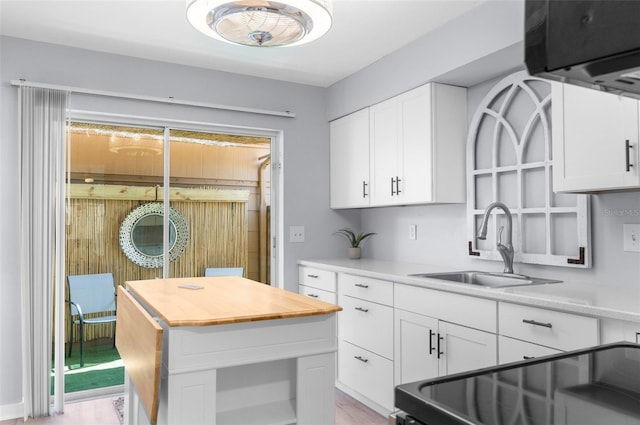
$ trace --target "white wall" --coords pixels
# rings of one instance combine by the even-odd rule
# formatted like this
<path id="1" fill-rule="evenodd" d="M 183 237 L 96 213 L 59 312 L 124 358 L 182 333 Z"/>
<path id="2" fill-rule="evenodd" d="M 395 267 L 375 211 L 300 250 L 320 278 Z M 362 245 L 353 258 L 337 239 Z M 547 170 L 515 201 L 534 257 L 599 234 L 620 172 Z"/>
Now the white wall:
<path id="1" fill-rule="evenodd" d="M 357 225 L 360 217 L 352 212 L 337 213 L 329 209 L 328 142 L 325 90 L 315 87 L 237 75 L 52 45 L 7 37 L 0 39 L 0 88 L 1 92 L 0 139 L 0 236 L 0 342 L 0 420 L 3 414 L 3 407 L 16 405 L 22 399 L 21 376 L 20 321 L 19 250 L 19 169 L 20 157 L 17 128 L 17 89 L 10 86 L 10 80 L 19 79 L 47 83 L 189 100 L 228 105 L 295 112 L 296 118 L 287 118 L 82 95 L 71 95 L 71 108 L 76 109 L 205 122 L 210 123 L 280 130 L 284 132 L 283 162 L 284 184 L 284 226 L 287 239 L 289 225 L 305 225 L 307 242 L 299 244 L 284 243 L 284 286 L 297 292 L 297 260 L 301 258 L 331 256 L 344 245 L 331 231 L 346 225 Z"/>

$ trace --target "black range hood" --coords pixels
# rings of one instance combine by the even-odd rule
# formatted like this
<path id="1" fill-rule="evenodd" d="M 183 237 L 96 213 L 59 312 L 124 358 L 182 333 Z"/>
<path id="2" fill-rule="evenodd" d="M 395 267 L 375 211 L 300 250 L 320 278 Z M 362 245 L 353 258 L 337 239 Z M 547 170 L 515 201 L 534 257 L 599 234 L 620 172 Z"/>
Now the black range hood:
<path id="1" fill-rule="evenodd" d="M 525 0 L 525 63 L 530 74 L 536 76 L 640 98 L 640 0 L 606 0 L 594 1 L 572 0 Z"/>

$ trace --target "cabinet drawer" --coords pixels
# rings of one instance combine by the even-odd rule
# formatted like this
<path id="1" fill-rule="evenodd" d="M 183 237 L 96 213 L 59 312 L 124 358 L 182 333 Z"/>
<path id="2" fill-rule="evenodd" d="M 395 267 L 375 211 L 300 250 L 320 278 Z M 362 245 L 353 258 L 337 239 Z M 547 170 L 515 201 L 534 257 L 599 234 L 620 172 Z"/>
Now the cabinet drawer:
<path id="1" fill-rule="evenodd" d="M 594 346 L 599 344 L 598 319 L 538 308 L 500 302 L 499 307 L 499 334 L 546 346 L 565 351 Z"/>
<path id="2" fill-rule="evenodd" d="M 548 355 L 561 353 L 562 351 L 547 347 L 507 337 L 500 336 L 498 340 L 498 350 L 499 364 L 503 364 L 517 361 L 521 361 L 529 358 L 540 357 Z"/>
<path id="3" fill-rule="evenodd" d="M 353 275 L 345 274 L 339 274 L 338 281 L 341 294 L 347 295 L 386 305 L 393 305 L 393 283 L 386 281 Z"/>
<path id="4" fill-rule="evenodd" d="M 393 375 L 393 362 L 368 351 L 343 341 L 340 341 L 338 355 L 338 380 L 345 385 L 356 391 L 386 409 L 390 411 L 394 410 L 393 395 L 394 390 Z"/>
<path id="5" fill-rule="evenodd" d="M 302 266 L 299 269 L 299 284 L 308 286 L 332 292 L 336 291 L 336 272 Z"/>
<path id="6" fill-rule="evenodd" d="M 299 293 L 319 300 L 334 304 L 337 304 L 337 299 L 335 292 L 326 291 L 324 290 L 311 287 L 304 285 L 299 285 Z"/>
<path id="7" fill-rule="evenodd" d="M 339 322 L 339 338 L 364 348 L 386 358 L 393 359 L 393 308 L 375 303 L 347 296 L 341 294 L 339 297 L 339 305 L 343 308 Z"/>
<path id="8" fill-rule="evenodd" d="M 418 287 L 404 284 L 394 284 L 394 291 L 395 307 L 401 309 L 446 321 L 493 333 L 497 332 L 497 302 L 490 300 Z"/>

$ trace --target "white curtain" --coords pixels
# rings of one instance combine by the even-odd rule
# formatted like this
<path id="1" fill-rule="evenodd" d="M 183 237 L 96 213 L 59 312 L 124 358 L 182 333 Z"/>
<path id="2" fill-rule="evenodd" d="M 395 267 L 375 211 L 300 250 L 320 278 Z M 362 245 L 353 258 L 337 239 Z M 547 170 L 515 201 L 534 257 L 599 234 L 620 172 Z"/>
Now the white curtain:
<path id="1" fill-rule="evenodd" d="M 20 257 L 22 300 L 22 329 L 24 418 L 50 415 L 50 405 L 53 299 L 54 284 L 58 283 L 64 271 L 55 266 L 64 262 L 55 260 L 65 253 L 59 251 L 61 246 L 60 239 L 64 240 L 64 232 L 56 239 L 58 224 L 62 206 L 57 204 L 61 187 L 64 187 L 64 168 L 65 123 L 67 112 L 68 93 L 56 90 L 23 86 L 19 88 L 19 123 L 21 148 Z"/>

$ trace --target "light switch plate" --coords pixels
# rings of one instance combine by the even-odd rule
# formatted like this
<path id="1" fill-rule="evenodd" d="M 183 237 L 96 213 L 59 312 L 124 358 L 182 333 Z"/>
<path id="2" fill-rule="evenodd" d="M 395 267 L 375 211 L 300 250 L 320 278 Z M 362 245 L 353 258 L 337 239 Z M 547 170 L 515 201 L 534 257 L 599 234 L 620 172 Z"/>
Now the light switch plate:
<path id="1" fill-rule="evenodd" d="M 623 247 L 624 251 L 629 252 L 640 252 L 640 222 L 635 224 L 623 224 Z"/>

